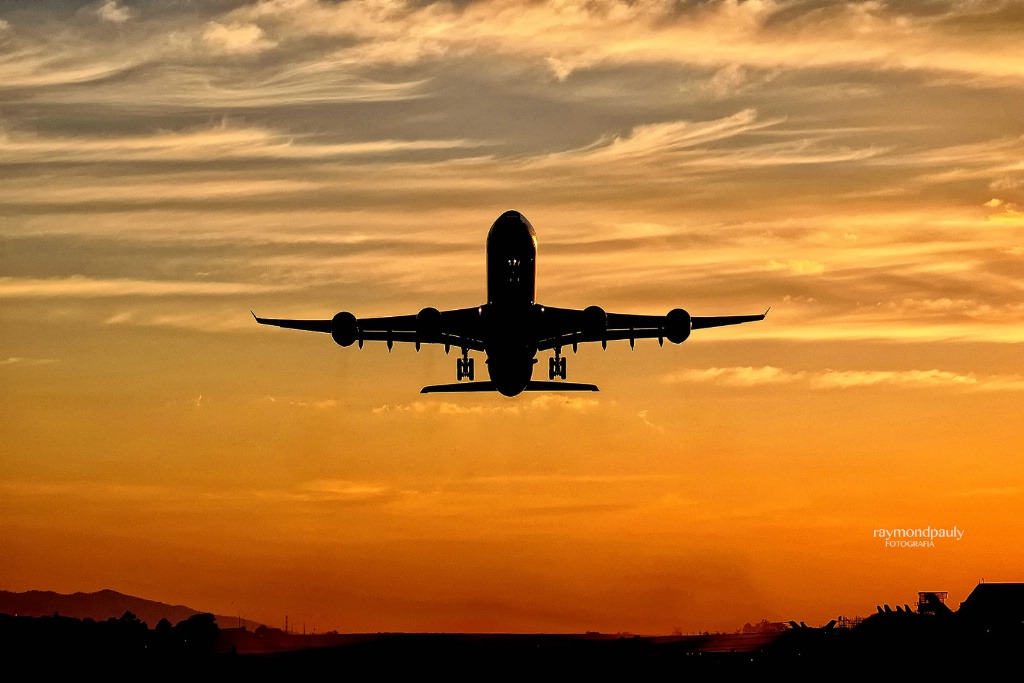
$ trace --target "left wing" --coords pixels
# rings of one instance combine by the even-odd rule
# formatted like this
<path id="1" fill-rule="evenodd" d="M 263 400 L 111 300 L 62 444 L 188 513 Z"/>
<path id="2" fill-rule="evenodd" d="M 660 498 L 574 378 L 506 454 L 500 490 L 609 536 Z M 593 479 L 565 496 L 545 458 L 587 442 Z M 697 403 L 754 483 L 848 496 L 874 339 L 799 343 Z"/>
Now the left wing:
<path id="1" fill-rule="evenodd" d="M 416 315 L 358 318 L 347 312 L 340 312 L 330 319 L 288 319 L 262 318 L 250 311 L 257 323 L 291 329 L 327 333 L 340 345 L 347 346 L 357 342 L 361 349 L 364 341 L 385 341 L 389 349 L 397 342 L 420 344 L 429 343 L 443 344 L 447 347 L 484 351 L 480 308 L 455 309 L 444 311 L 426 307 Z"/>
<path id="2" fill-rule="evenodd" d="M 611 340 L 629 340 L 632 347 L 636 339 L 657 338 L 661 345 L 665 339 L 677 344 L 686 340 L 692 330 L 733 325 L 762 320 L 766 317 L 768 310 L 761 314 L 729 316 L 692 316 L 684 309 L 674 309 L 664 316 L 650 315 L 607 313 L 599 307 L 592 306 L 582 310 L 546 307 L 541 307 L 538 346 L 538 351 L 555 349 L 563 346 L 589 342 L 600 342 L 604 345 Z"/>

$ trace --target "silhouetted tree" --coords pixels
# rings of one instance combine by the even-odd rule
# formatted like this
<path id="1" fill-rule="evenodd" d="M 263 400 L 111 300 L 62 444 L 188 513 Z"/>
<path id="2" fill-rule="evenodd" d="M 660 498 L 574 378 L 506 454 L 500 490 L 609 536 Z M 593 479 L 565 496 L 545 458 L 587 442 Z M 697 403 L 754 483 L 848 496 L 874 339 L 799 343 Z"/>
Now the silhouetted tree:
<path id="1" fill-rule="evenodd" d="M 193 615 L 187 619 L 178 623 L 174 628 L 175 639 L 185 651 L 197 654 L 211 652 L 217 644 L 219 639 L 219 630 L 214 615 L 210 613 L 201 613 Z"/>
<path id="2" fill-rule="evenodd" d="M 165 652 L 173 648 L 175 644 L 174 628 L 170 621 L 166 618 L 161 618 L 150 635 L 150 641 L 155 651 L 160 652 Z"/>

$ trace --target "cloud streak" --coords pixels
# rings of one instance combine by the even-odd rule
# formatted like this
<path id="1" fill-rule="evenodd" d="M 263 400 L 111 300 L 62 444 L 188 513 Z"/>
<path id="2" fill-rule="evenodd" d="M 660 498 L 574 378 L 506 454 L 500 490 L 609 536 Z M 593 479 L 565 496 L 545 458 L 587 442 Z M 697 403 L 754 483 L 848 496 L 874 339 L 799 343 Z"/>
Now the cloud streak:
<path id="1" fill-rule="evenodd" d="M 96 10 L 97 14 L 102 20 L 116 24 L 122 24 L 128 21 L 133 17 L 134 13 L 131 9 L 121 6 L 114 0 L 107 0 Z"/>
<path id="2" fill-rule="evenodd" d="M 0 134 L 0 156 L 4 164 L 87 162 L 111 163 L 145 161 L 178 162 L 182 161 L 203 162 L 245 159 L 302 160 L 330 159 L 357 156 L 385 157 L 394 153 L 463 149 L 483 144 L 466 140 L 382 140 L 335 144 L 327 144 L 304 140 L 273 130 L 232 125 L 226 121 L 216 126 L 178 132 L 160 132 L 145 136 L 109 137 L 42 138 L 32 135 Z"/>
<path id="3" fill-rule="evenodd" d="M 117 297 L 130 296 L 143 297 L 194 296 L 229 296 L 241 294 L 265 293 L 280 290 L 282 286 L 275 286 L 225 282 L 206 282 L 100 279 L 80 277 L 46 279 L 12 278 L 0 278 L 0 299 L 72 298 Z"/>
<path id="4" fill-rule="evenodd" d="M 980 375 L 973 373 L 965 374 L 942 370 L 868 371 L 857 370 L 839 371 L 830 369 L 823 371 L 792 371 L 772 366 L 757 367 L 718 367 L 684 370 L 664 376 L 663 381 L 671 383 L 700 384 L 713 384 L 727 387 L 746 388 L 777 385 L 801 384 L 819 390 L 889 387 L 912 389 L 948 389 L 986 392 L 999 391 L 1024 391 L 1024 375 Z"/>
<path id="5" fill-rule="evenodd" d="M 426 415 L 478 415 L 493 414 L 516 415 L 537 411 L 562 410 L 577 413 L 587 413 L 599 407 L 601 403 L 595 399 L 562 396 L 555 394 L 540 394 L 528 400 L 508 405 L 471 405 L 441 401 L 417 401 L 407 404 L 386 404 L 372 409 L 373 415 L 403 414 Z"/>
<path id="6" fill-rule="evenodd" d="M 264 24 L 277 35 L 310 36 L 355 39 L 355 44 L 340 51 L 349 61 L 367 63 L 408 63 L 441 55 L 473 53 L 524 54 L 546 63 L 561 80 L 571 72 L 608 62 L 659 61 L 717 66 L 738 64 L 759 68 L 815 68 L 849 66 L 950 72 L 956 74 L 1019 77 L 1022 70 L 1013 58 L 1013 33 L 996 5 L 991 8 L 939 3 L 932 14 L 906 12 L 898 3 L 845 3 L 723 2 L 699 3 L 601 1 L 523 4 L 505 0 L 473 3 L 464 7 L 399 2 L 331 5 L 313 1 L 278 0 L 236 10 L 228 16 Z M 993 52 L 983 56 L 973 48 L 971 32 L 957 23 L 966 20 L 986 27 Z"/>
<path id="7" fill-rule="evenodd" d="M 0 367 L 14 366 L 25 367 L 31 367 L 45 365 L 49 365 L 57 362 L 57 359 L 37 359 L 17 357 L 8 357 L 8 358 L 0 360 Z"/>

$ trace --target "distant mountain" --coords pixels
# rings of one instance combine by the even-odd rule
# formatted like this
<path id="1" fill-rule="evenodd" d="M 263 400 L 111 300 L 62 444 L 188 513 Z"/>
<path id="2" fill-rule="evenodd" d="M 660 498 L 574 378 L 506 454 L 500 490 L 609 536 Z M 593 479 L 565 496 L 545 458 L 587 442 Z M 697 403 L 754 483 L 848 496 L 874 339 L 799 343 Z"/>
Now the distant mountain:
<path id="1" fill-rule="evenodd" d="M 20 592 L 0 591 L 0 613 L 14 615 L 39 617 L 58 614 L 79 619 L 89 618 L 98 621 L 121 616 L 129 610 L 152 629 L 161 619 L 165 618 L 173 625 L 202 611 L 179 605 L 172 605 L 127 595 L 111 590 L 102 590 L 91 593 L 62 594 L 50 591 L 32 591 Z M 239 626 L 239 617 L 215 615 L 219 628 L 231 628 Z M 260 623 L 242 619 L 241 624 L 251 631 Z"/>

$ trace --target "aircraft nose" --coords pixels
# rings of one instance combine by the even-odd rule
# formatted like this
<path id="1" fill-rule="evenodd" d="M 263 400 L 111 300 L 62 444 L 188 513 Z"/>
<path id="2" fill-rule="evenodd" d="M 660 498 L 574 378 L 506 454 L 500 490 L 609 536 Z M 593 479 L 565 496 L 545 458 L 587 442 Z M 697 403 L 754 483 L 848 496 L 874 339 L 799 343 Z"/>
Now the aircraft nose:
<path id="1" fill-rule="evenodd" d="M 519 234 L 524 233 L 534 237 L 536 233 L 531 224 L 520 212 L 513 210 L 509 210 L 500 215 L 491 226 L 490 235 L 495 235 L 499 233 L 506 234 Z"/>
<path id="2" fill-rule="evenodd" d="M 525 222 L 525 217 L 520 212 L 513 210 L 508 210 L 499 216 L 496 222 Z"/>

